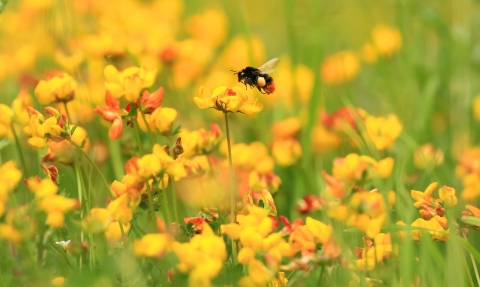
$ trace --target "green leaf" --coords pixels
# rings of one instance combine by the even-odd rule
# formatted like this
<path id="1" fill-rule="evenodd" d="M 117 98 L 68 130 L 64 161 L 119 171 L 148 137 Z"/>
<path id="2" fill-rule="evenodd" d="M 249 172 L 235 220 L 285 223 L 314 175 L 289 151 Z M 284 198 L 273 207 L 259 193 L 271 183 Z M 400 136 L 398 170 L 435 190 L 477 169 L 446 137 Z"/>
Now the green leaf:
<path id="1" fill-rule="evenodd" d="M 181 129 L 181 126 L 180 125 L 174 129 L 172 133 L 172 137 L 173 136 L 180 133 Z"/>
<path id="2" fill-rule="evenodd" d="M 135 66 L 140 67 L 140 62 L 138 58 L 127 49 L 125 49 L 125 52 L 128 58 L 132 61 Z"/>
<path id="3" fill-rule="evenodd" d="M 479 264 L 480 262 L 480 254 L 475 248 L 475 247 L 470 244 L 467 240 L 461 237 L 458 237 L 457 239 L 461 246 L 467 250 L 474 258 Z"/>
<path id="4" fill-rule="evenodd" d="M 70 134 L 73 135 L 78 126 L 78 124 L 77 124 L 71 129 Z"/>
<path id="5" fill-rule="evenodd" d="M 0 0 L 0 13 L 3 12 L 9 0 Z"/>
<path id="6" fill-rule="evenodd" d="M 462 216 L 461 220 L 465 223 L 471 225 L 476 226 L 480 226 L 480 218 L 479 218 L 472 216 Z"/>
<path id="7" fill-rule="evenodd" d="M 134 102 L 131 102 L 130 105 L 130 111 L 127 116 L 130 117 L 136 117 L 137 115 L 137 108 Z"/>
<path id="8" fill-rule="evenodd" d="M 11 143 L 10 140 L 6 139 L 2 139 L 4 140 L 0 140 L 0 150 L 1 150 L 7 146 Z"/>

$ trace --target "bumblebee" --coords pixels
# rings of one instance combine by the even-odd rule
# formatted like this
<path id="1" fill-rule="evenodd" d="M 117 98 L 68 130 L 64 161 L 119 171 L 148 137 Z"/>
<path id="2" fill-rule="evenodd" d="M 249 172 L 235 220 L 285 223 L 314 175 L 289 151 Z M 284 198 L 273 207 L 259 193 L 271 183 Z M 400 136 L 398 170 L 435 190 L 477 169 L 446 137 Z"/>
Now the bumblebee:
<path id="1" fill-rule="evenodd" d="M 278 58 L 273 58 L 257 68 L 251 67 L 247 67 L 240 71 L 233 71 L 238 77 L 238 82 L 243 83 L 247 87 L 253 88 L 256 87 L 261 93 L 266 94 L 272 94 L 275 90 L 275 83 L 273 79 L 269 74 L 273 72 L 275 67 L 279 61 Z"/>

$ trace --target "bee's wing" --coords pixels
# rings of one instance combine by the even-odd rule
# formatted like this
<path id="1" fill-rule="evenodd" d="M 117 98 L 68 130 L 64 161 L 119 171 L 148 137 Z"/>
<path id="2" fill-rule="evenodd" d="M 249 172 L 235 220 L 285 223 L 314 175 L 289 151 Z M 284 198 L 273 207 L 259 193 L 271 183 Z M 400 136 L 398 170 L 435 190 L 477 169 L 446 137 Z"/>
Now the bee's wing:
<path id="1" fill-rule="evenodd" d="M 261 72 L 259 73 L 266 74 L 271 73 L 274 71 L 275 67 L 279 61 L 279 59 L 277 58 L 273 58 L 265 63 L 259 67 L 257 69 Z"/>

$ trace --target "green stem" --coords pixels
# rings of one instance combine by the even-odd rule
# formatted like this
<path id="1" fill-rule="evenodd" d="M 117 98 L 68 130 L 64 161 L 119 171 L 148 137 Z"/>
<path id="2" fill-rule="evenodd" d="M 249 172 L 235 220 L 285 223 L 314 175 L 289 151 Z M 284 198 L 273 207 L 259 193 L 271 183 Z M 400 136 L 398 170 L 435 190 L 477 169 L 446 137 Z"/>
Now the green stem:
<path id="1" fill-rule="evenodd" d="M 111 162 L 113 166 L 114 175 L 116 180 L 121 180 L 124 172 L 123 169 L 123 164 L 121 155 L 119 142 L 115 140 L 108 138 L 108 145 L 110 153 Z"/>
<path id="2" fill-rule="evenodd" d="M 143 120 L 145 124 L 149 135 L 153 145 L 157 144 L 156 143 L 156 140 L 153 134 L 147 121 L 146 122 L 146 118 L 141 106 L 141 104 L 139 104 L 139 108 L 138 109 L 140 112 Z"/>
<path id="3" fill-rule="evenodd" d="M 94 248 L 89 248 L 90 256 L 90 268 L 92 271 L 95 266 L 95 255 Z M 89 234 L 90 247 L 91 246 L 95 246 L 95 244 L 93 236 Z"/>
<path id="4" fill-rule="evenodd" d="M 476 277 L 477 283 L 480 287 L 480 278 L 478 270 L 476 264 L 475 260 L 472 254 L 469 251 L 469 253 L 472 263 Z M 467 241 L 468 241 L 464 233 L 462 233 L 462 237 Z"/>
<path id="5" fill-rule="evenodd" d="M 66 113 L 68 118 L 68 122 L 70 125 L 71 120 L 72 120 L 67 106 L 67 102 L 64 101 L 63 103 L 65 108 Z"/>
<path id="6" fill-rule="evenodd" d="M 171 177 L 169 178 L 170 186 L 171 186 L 170 190 L 172 194 L 173 211 L 174 215 L 174 219 L 177 224 L 180 224 L 178 210 L 178 199 L 173 185 L 174 181 L 173 177 Z"/>
<path id="7" fill-rule="evenodd" d="M 248 57 L 251 64 L 252 65 L 256 65 L 261 63 L 255 63 L 253 45 L 251 33 L 249 25 L 250 21 L 249 22 L 248 11 L 246 5 L 247 5 L 245 1 L 240 1 L 242 16 L 242 24 L 243 28 L 246 38 Z"/>
<path id="8" fill-rule="evenodd" d="M 122 240 L 121 240 L 123 243 L 125 236 L 125 232 L 124 230 L 123 223 L 119 221 L 118 222 L 122 236 Z"/>
<path id="9" fill-rule="evenodd" d="M 231 150 L 230 134 L 228 120 L 228 113 L 224 111 L 226 128 L 227 139 L 228 155 L 229 163 L 229 167 L 230 181 L 229 185 L 230 189 L 230 196 L 231 214 L 231 218 L 230 222 L 233 223 L 235 222 L 235 200 L 234 183 L 234 179 L 233 168 Z"/>
<path id="10" fill-rule="evenodd" d="M 171 222 L 170 211 L 169 209 L 168 196 L 164 181 L 162 179 L 162 198 L 163 196 L 162 208 L 165 212 L 165 224 L 169 229 Z M 170 182 L 167 184 L 171 184 Z"/>
<path id="11" fill-rule="evenodd" d="M 151 222 L 152 224 L 153 229 L 152 232 L 156 233 L 155 227 L 156 225 L 156 217 L 153 203 L 153 199 L 152 188 L 151 190 L 150 185 L 147 181 L 146 186 L 147 184 L 147 194 L 148 200 L 149 216 L 150 220 L 148 219 L 146 220 Z M 148 227 L 148 222 L 147 223 L 147 229 Z"/>
<path id="12" fill-rule="evenodd" d="M 69 138 L 70 143 L 76 147 L 85 157 L 95 169 L 98 173 L 102 180 L 104 184 L 107 188 L 111 195 L 115 198 L 117 197 L 110 187 L 110 186 L 103 175 L 101 171 L 91 158 L 88 155 L 84 150 L 70 139 Z"/>
<path id="13" fill-rule="evenodd" d="M 73 268 L 69 261 L 67 256 L 67 252 L 65 250 L 64 252 L 64 256 L 67 263 L 70 267 L 72 270 L 72 271 L 76 273 L 75 269 Z"/>
<path id="14" fill-rule="evenodd" d="M 321 286 L 321 283 L 322 281 L 325 268 L 322 266 L 322 267 L 319 278 L 317 284 L 317 286 Z"/>
<path id="15" fill-rule="evenodd" d="M 235 222 L 235 201 L 234 180 L 233 168 L 232 159 L 231 149 L 230 134 L 228 120 L 228 112 L 224 112 L 225 118 L 227 141 L 228 153 L 229 163 L 230 185 L 229 183 L 230 189 L 230 197 L 231 213 L 231 217 L 230 222 L 233 223 Z M 231 239 L 233 264 L 237 264 L 237 256 L 233 239 Z"/>
<path id="16" fill-rule="evenodd" d="M 37 248 L 38 252 L 37 256 L 38 264 L 41 266 L 43 263 L 44 251 L 44 247 L 43 242 L 45 234 L 45 226 L 42 226 L 42 228 L 40 232 L 37 244 Z"/>
<path id="17" fill-rule="evenodd" d="M 13 123 L 11 125 L 11 129 L 15 140 L 15 144 L 17 149 L 24 172 L 24 176 L 25 178 L 29 178 L 27 167 L 25 160 L 20 144 L 19 139 L 16 133 Z"/>
<path id="18" fill-rule="evenodd" d="M 84 193 L 83 194 L 84 189 L 84 185 L 82 175 L 80 174 L 79 165 L 77 159 L 75 159 L 75 163 L 74 166 L 77 179 L 78 196 L 81 208 L 80 217 L 81 220 L 83 220 L 84 210 L 83 211 L 84 201 L 83 199 Z M 81 242 L 83 242 L 84 238 L 84 232 L 82 228 L 80 236 Z M 80 256 L 79 259 L 79 268 L 83 267 L 82 266 L 82 256 Z M 89 208 L 86 209 L 89 210 Z"/>
<path id="19" fill-rule="evenodd" d="M 139 151 L 142 157 L 144 154 L 144 153 L 140 136 L 138 124 L 137 120 L 135 118 L 134 122 L 135 128 L 134 127 L 137 143 L 139 150 Z"/>

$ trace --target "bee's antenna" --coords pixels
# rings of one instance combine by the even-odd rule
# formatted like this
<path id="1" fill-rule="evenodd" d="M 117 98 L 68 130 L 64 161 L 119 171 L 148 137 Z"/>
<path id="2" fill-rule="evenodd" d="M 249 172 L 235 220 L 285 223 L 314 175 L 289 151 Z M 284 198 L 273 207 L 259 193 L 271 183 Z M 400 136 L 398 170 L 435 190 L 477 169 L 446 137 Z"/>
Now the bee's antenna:
<path id="1" fill-rule="evenodd" d="M 235 73 L 233 74 L 238 74 L 240 72 L 232 70 L 231 71 Z"/>

